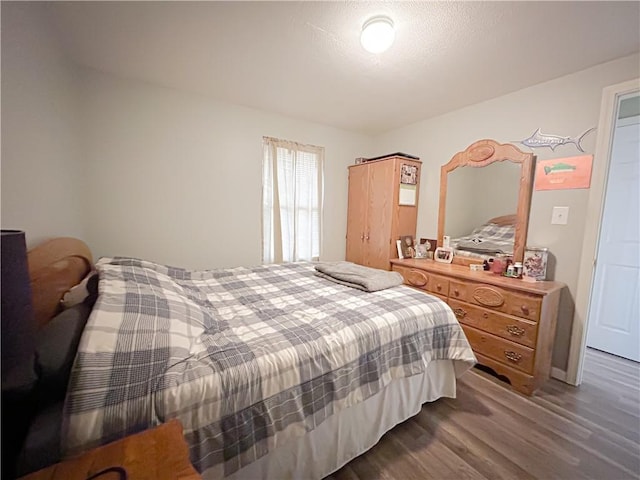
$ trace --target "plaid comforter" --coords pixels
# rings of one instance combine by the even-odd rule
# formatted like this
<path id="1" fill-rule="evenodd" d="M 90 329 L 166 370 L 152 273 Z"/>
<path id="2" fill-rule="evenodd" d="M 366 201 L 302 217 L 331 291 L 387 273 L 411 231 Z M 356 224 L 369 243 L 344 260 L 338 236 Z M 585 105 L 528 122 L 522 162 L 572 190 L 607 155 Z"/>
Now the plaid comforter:
<path id="1" fill-rule="evenodd" d="M 76 358 L 65 405 L 64 446 L 67 454 L 92 447 L 177 417 L 183 424 L 194 466 L 209 476 L 225 476 L 313 429 L 331 415 L 380 391 L 393 379 L 421 373 L 432 359 L 455 359 L 458 372 L 463 372 L 476 361 L 462 330 L 449 307 L 436 298 L 403 286 L 370 293 L 329 282 L 314 275 L 313 263 L 301 263 L 205 271 L 190 271 L 127 258 L 103 258 L 96 264 L 100 275 L 99 297 L 84 332 Z"/>

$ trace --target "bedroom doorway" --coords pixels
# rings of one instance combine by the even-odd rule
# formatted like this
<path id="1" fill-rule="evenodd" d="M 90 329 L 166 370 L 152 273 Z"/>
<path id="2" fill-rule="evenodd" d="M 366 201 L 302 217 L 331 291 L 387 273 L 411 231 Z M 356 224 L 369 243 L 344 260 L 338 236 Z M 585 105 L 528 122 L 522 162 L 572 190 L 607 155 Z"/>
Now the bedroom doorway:
<path id="1" fill-rule="evenodd" d="M 603 92 L 591 184 L 589 196 L 575 305 L 575 311 L 566 377 L 567 384 L 579 385 L 582 380 L 582 369 L 587 343 L 603 350 L 615 350 L 620 341 L 615 334 L 621 333 L 626 336 L 625 347 L 633 354 L 639 343 L 640 327 L 638 318 L 639 250 L 638 193 L 639 147 L 637 134 L 640 129 L 640 123 L 633 119 L 638 114 L 628 114 L 621 111 L 621 103 L 626 100 L 624 109 L 635 103 L 640 92 L 640 78 L 604 88 Z M 627 152 L 623 157 L 627 160 L 616 159 L 620 146 L 615 144 L 617 138 Z M 608 335 L 607 344 L 599 345 L 593 344 L 602 341 Z M 613 354 L 624 356 L 630 354 L 618 351 Z M 634 174 L 636 180 L 625 182 Z M 624 132 L 618 137 L 619 129 Z M 620 195 L 625 187 L 627 192 Z"/>
<path id="2" fill-rule="evenodd" d="M 640 363 L 640 313 L 639 309 L 640 255 L 640 91 L 619 97 L 608 171 L 591 298 L 588 314 L 587 346 Z"/>

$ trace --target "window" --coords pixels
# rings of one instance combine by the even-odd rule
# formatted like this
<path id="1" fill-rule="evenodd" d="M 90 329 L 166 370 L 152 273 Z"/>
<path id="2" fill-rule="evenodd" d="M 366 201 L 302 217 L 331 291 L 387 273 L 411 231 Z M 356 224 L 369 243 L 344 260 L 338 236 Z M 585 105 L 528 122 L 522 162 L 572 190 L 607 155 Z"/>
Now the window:
<path id="1" fill-rule="evenodd" d="M 324 148 L 289 141 L 263 137 L 264 156 L 263 161 L 263 222 L 262 226 L 263 248 L 263 263 L 274 263 L 318 260 L 320 256 L 323 188 L 323 166 Z"/>

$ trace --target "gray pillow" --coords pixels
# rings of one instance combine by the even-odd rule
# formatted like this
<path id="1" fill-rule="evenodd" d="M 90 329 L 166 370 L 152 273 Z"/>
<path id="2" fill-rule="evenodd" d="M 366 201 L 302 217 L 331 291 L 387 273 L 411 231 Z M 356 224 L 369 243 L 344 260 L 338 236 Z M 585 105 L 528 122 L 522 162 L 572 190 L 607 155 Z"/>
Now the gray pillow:
<path id="1" fill-rule="evenodd" d="M 91 310 L 89 305 L 81 303 L 63 311 L 51 320 L 38 331 L 36 341 L 36 367 L 39 378 L 39 389 L 43 398 L 46 398 L 47 402 L 63 399 L 65 395 L 72 365 L 76 355 L 79 342 Z"/>

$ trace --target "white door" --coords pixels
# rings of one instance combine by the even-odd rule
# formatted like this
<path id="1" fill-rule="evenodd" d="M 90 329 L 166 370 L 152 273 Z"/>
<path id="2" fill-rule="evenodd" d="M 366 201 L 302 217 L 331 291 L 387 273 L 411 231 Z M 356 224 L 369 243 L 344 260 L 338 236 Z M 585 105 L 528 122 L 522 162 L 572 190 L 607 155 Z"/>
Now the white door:
<path id="1" fill-rule="evenodd" d="M 640 261 L 640 115 L 617 119 L 613 139 L 603 213 L 596 259 L 595 273 L 588 316 L 589 320 L 587 339 L 588 346 L 636 361 L 640 361 L 640 313 L 639 309 Z M 640 101 L 638 92 L 621 98 L 618 106 L 627 99 Z"/>

